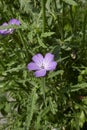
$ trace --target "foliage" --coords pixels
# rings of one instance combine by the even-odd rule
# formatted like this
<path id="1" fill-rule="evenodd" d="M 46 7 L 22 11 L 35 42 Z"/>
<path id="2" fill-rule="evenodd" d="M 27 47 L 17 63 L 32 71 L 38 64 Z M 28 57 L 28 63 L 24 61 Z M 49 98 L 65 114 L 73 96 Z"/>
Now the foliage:
<path id="1" fill-rule="evenodd" d="M 4 29 L 13 27 L 15 30 L 13 34 L 7 35 L 0 35 L 0 111 L 2 115 L 0 125 L 0 130 L 55 130 L 86 130 L 87 122 L 87 1 L 85 0 L 24 0 L 0 0 L 0 25 L 8 21 L 13 18 L 17 18 L 21 23 L 20 27 L 13 25 L 4 27 L 0 26 L 0 29 Z M 38 53 L 45 55 L 48 52 L 53 53 L 58 64 L 56 70 L 47 74 L 45 78 L 38 78 L 34 77 L 33 72 L 27 70 L 27 66 L 30 61 L 31 63 L 32 56 Z M 5 119 L 4 124 L 2 120 L 2 119 Z"/>

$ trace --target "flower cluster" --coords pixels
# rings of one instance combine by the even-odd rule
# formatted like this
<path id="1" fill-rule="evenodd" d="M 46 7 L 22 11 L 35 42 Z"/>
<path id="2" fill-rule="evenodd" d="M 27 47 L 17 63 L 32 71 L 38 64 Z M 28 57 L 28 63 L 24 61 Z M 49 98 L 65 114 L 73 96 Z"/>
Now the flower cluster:
<path id="1" fill-rule="evenodd" d="M 41 77 L 45 76 L 47 71 L 51 71 L 55 70 L 56 66 L 57 66 L 57 62 L 55 61 L 54 60 L 54 55 L 50 53 L 47 53 L 44 58 L 42 55 L 42 54 L 39 53 L 37 54 L 36 55 L 32 57 L 32 63 L 31 61 L 28 65 L 28 70 L 33 70 L 36 72 L 34 73 L 36 77 Z"/>
<path id="2" fill-rule="evenodd" d="M 20 21 L 16 19 L 12 18 L 14 19 L 11 19 L 8 23 L 6 22 L 1 25 L 1 26 L 5 27 L 3 26 L 12 25 L 20 25 Z M 13 28 L 9 28 L 11 29 L 6 29 L 0 30 L 0 33 L 1 35 L 12 34 L 14 30 Z"/>

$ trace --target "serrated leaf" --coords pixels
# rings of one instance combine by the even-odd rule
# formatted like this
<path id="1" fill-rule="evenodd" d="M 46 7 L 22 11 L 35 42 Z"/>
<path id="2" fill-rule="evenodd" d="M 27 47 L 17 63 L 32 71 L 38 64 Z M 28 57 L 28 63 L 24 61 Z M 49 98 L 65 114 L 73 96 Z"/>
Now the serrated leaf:
<path id="1" fill-rule="evenodd" d="M 20 66 L 19 64 L 16 68 L 12 68 L 7 70 L 6 72 L 5 70 L 6 74 L 8 71 L 10 73 L 13 72 L 17 72 L 24 69 L 25 66 Z"/>
<path id="2" fill-rule="evenodd" d="M 70 5 L 77 6 L 77 3 L 73 0 L 63 0 L 64 2 Z"/>
<path id="3" fill-rule="evenodd" d="M 29 130 L 32 118 L 33 118 L 33 115 L 36 107 L 34 106 L 36 106 L 36 102 L 38 97 L 36 92 L 36 88 L 34 87 L 31 93 L 31 94 L 28 99 L 27 110 L 27 114 L 25 126 L 26 130 Z"/>
<path id="4" fill-rule="evenodd" d="M 47 48 L 45 44 L 43 43 L 42 38 L 41 40 L 38 36 L 37 39 L 38 37 L 38 42 L 41 47 L 46 48 Z"/>
<path id="5" fill-rule="evenodd" d="M 39 113 L 37 117 L 37 121 L 35 122 L 35 126 L 36 130 L 39 130 L 40 128 L 40 122 L 43 117 L 47 115 L 47 114 L 50 110 L 50 107 L 45 107 L 47 108 L 42 109 Z"/>
<path id="6" fill-rule="evenodd" d="M 82 84 L 77 84 L 70 87 L 71 92 L 78 91 L 81 89 L 83 89 L 87 88 L 87 83 L 80 83 Z"/>
<path id="7" fill-rule="evenodd" d="M 59 70 L 55 72 L 52 72 L 52 75 L 50 72 L 48 78 L 52 78 L 56 76 L 61 74 L 62 75 L 64 71 L 63 70 Z"/>
<path id="8" fill-rule="evenodd" d="M 49 37 L 55 33 L 56 32 L 44 32 L 46 33 L 42 33 L 41 36 L 42 37 L 44 38 Z"/>
<path id="9" fill-rule="evenodd" d="M 57 105 L 54 101 L 53 102 L 51 97 L 50 96 L 49 99 L 49 105 L 52 113 L 55 114 L 56 114 L 57 110 Z"/>

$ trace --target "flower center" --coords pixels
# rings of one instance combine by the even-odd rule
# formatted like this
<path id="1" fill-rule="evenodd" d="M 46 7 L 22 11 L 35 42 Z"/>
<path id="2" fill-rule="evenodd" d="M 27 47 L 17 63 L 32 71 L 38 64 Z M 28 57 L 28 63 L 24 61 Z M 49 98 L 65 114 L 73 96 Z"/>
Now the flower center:
<path id="1" fill-rule="evenodd" d="M 41 69 L 44 69 L 45 68 L 43 64 L 41 65 Z"/>

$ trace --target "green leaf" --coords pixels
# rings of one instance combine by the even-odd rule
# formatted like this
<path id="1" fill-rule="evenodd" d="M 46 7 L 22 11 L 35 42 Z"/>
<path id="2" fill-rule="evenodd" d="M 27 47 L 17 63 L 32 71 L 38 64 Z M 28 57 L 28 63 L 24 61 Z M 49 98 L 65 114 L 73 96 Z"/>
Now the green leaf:
<path id="1" fill-rule="evenodd" d="M 83 111 L 80 113 L 79 120 L 79 124 L 82 129 L 84 122 L 85 124 L 85 115 Z"/>
<path id="2" fill-rule="evenodd" d="M 64 2 L 70 5 L 77 6 L 77 3 L 73 0 L 63 0 Z"/>
<path id="3" fill-rule="evenodd" d="M 12 68 L 7 70 L 7 71 L 4 72 L 8 73 L 6 72 L 12 73 L 13 72 L 17 72 L 26 68 L 25 67 L 23 64 L 23 66 L 19 65 L 15 68 Z"/>
<path id="4" fill-rule="evenodd" d="M 82 74 L 81 76 L 80 74 L 78 77 L 78 82 L 82 82 L 83 78 Z"/>
<path id="5" fill-rule="evenodd" d="M 30 4 L 31 0 L 19 0 L 20 4 L 21 11 L 22 10 L 24 10 L 24 12 L 29 13 L 31 12 Z"/>
<path id="6" fill-rule="evenodd" d="M 37 121 L 35 123 L 35 129 L 38 130 L 41 128 L 41 120 L 45 117 L 46 117 L 48 112 L 50 111 L 50 107 L 46 107 L 46 108 L 40 110 L 39 114 L 38 112 Z"/>
<path id="7" fill-rule="evenodd" d="M 27 107 L 27 111 L 26 124 L 25 122 L 26 127 L 25 125 L 26 130 L 29 130 L 30 126 L 33 116 L 36 106 L 36 102 L 38 97 L 36 92 L 36 88 L 34 87 L 29 97 L 28 96 L 28 100 L 27 104 L 28 102 Z"/>
<path id="8" fill-rule="evenodd" d="M 87 105 L 87 97 L 84 97 L 82 100 L 83 104 Z"/>
<path id="9" fill-rule="evenodd" d="M 0 111 L 3 107 L 4 109 L 4 103 L 2 104 L 0 104 Z"/>
<path id="10" fill-rule="evenodd" d="M 8 114 L 11 110 L 11 107 L 9 103 L 6 102 L 5 106 L 5 110 Z"/>
<path id="11" fill-rule="evenodd" d="M 71 92 L 78 91 L 81 89 L 83 89 L 87 88 L 87 83 L 84 82 L 84 83 L 74 85 L 70 87 Z"/>
<path id="12" fill-rule="evenodd" d="M 62 75 L 64 71 L 63 70 L 59 70 L 55 72 L 50 72 L 48 76 L 48 78 L 52 78 L 58 75 Z"/>
<path id="13" fill-rule="evenodd" d="M 49 105 L 50 109 L 53 114 L 56 114 L 57 110 L 58 111 L 57 109 L 57 105 L 54 100 L 53 102 L 51 97 L 49 97 Z"/>
<path id="14" fill-rule="evenodd" d="M 42 33 L 41 36 L 41 37 L 46 38 L 44 37 L 49 37 L 55 33 L 56 32 L 44 32 L 46 33 Z"/>
<path id="15" fill-rule="evenodd" d="M 47 48 L 46 45 L 42 42 L 42 38 L 41 40 L 38 36 L 37 39 L 38 37 L 38 42 L 41 47 L 46 48 Z"/>
<path id="16" fill-rule="evenodd" d="M 58 63 L 63 61 L 64 60 L 69 58 L 71 56 L 66 56 L 66 57 L 58 59 L 56 62 Z"/>

